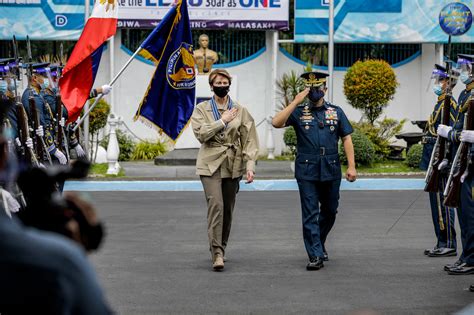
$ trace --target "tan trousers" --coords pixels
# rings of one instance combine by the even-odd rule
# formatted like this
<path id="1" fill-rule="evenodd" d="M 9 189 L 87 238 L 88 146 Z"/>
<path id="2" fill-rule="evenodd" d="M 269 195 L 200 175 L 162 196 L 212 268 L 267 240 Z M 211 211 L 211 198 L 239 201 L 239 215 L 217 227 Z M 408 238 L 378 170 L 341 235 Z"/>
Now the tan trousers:
<path id="1" fill-rule="evenodd" d="M 220 168 L 211 176 L 200 176 L 204 191 L 208 207 L 207 219 L 208 223 L 208 235 L 212 259 L 214 260 L 217 254 L 224 256 L 225 249 L 227 245 L 231 228 L 233 211 L 235 203 L 236 195 L 239 190 L 239 182 L 241 178 L 220 178 Z"/>

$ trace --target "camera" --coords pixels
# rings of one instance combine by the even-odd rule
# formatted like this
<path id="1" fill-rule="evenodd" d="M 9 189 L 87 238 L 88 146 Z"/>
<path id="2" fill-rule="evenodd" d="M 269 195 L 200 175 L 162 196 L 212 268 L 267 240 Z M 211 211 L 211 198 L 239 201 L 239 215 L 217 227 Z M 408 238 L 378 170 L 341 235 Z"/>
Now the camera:
<path id="1" fill-rule="evenodd" d="M 90 167 L 90 163 L 84 160 L 77 160 L 70 165 L 53 165 L 46 168 L 30 168 L 21 172 L 18 177 L 17 182 L 19 187 L 22 191 L 26 202 L 26 208 L 18 213 L 18 218 L 26 225 L 53 232 L 59 233 L 78 242 L 88 251 L 96 250 L 99 246 L 103 237 L 103 228 L 101 223 L 97 220 L 94 209 L 91 204 L 85 201 L 76 194 L 70 193 L 61 194 L 58 188 L 58 183 L 62 183 L 66 180 L 71 179 L 81 179 L 86 177 Z"/>

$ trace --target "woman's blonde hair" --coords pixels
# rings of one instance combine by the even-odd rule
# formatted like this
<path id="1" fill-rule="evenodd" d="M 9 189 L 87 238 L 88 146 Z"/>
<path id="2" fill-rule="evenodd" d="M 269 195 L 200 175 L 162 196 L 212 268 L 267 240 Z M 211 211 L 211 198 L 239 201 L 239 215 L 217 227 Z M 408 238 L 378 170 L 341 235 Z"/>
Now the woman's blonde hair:
<path id="1" fill-rule="evenodd" d="M 209 83 L 212 87 L 214 81 L 218 74 L 219 75 L 226 77 L 229 81 L 229 85 L 231 83 L 232 79 L 231 75 L 229 74 L 227 70 L 223 69 L 214 69 L 209 75 Z"/>

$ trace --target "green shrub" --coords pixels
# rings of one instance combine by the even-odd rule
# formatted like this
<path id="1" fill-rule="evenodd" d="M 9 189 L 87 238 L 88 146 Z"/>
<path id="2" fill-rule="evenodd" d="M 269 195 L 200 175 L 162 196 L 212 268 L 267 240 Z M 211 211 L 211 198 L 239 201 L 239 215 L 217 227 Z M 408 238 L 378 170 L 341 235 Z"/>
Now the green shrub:
<path id="1" fill-rule="evenodd" d="M 293 127 L 292 126 L 288 126 L 290 127 L 287 127 L 284 133 L 283 139 L 285 144 L 289 148 L 291 153 L 294 156 L 296 154 L 296 150 L 297 140 L 296 133 Z"/>
<path id="2" fill-rule="evenodd" d="M 128 161 L 132 158 L 131 157 L 136 145 L 132 138 L 126 133 L 118 129 L 116 129 L 116 134 L 119 146 L 120 152 L 118 160 L 121 161 Z M 108 134 L 100 143 L 100 145 L 107 149 L 109 138 Z"/>
<path id="3" fill-rule="evenodd" d="M 389 156 L 390 152 L 390 145 L 393 137 L 401 131 L 406 121 L 406 119 L 399 121 L 392 119 L 388 118 L 384 118 L 382 121 L 378 121 L 373 124 L 367 121 L 357 122 L 352 122 L 354 129 L 357 130 L 366 135 L 369 140 L 373 143 L 375 151 L 375 160 L 379 161 L 383 160 Z"/>
<path id="4" fill-rule="evenodd" d="M 354 147 L 354 151 L 356 166 L 365 165 L 370 165 L 374 162 L 375 158 L 375 149 L 373 143 L 369 140 L 367 136 L 356 129 L 352 134 L 352 140 Z M 343 144 L 341 141 L 339 149 L 339 153 L 340 159 L 342 164 L 347 164 L 347 159 L 344 150 Z"/>
<path id="5" fill-rule="evenodd" d="M 102 98 L 90 113 L 89 116 L 89 132 L 94 135 L 94 134 L 98 133 L 101 129 L 105 127 L 107 123 L 107 119 L 110 111 L 110 105 Z M 89 100 L 91 106 L 94 103 L 95 99 Z"/>
<path id="6" fill-rule="evenodd" d="M 422 144 L 416 144 L 412 145 L 407 154 L 406 161 L 407 165 L 414 168 L 419 168 L 420 163 L 422 158 L 423 146 Z"/>
<path id="7" fill-rule="evenodd" d="M 145 141 L 141 141 L 136 145 L 131 158 L 133 160 L 151 160 L 158 156 L 162 155 L 167 152 L 167 148 L 165 143 L 160 141 L 156 142 Z"/>
<path id="8" fill-rule="evenodd" d="M 395 73 L 390 65 L 385 60 L 370 60 L 358 61 L 351 66 L 346 73 L 344 79 L 344 93 L 351 106 L 362 111 L 365 117 L 372 125 L 382 113 L 383 109 L 387 106 L 388 102 L 393 99 L 398 84 Z"/>

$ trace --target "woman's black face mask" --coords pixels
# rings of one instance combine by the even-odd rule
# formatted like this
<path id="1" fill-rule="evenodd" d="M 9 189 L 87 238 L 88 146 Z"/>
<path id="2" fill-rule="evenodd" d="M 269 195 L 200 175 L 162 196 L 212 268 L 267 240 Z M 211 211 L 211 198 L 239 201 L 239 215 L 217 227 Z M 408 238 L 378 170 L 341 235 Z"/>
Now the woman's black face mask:
<path id="1" fill-rule="evenodd" d="M 310 91 L 308 95 L 309 100 L 313 103 L 317 103 L 320 99 L 324 97 L 325 94 L 323 90 L 323 87 L 311 87 Z"/>
<path id="2" fill-rule="evenodd" d="M 221 98 L 225 97 L 228 94 L 229 90 L 229 86 L 213 86 L 213 90 L 216 95 Z"/>

